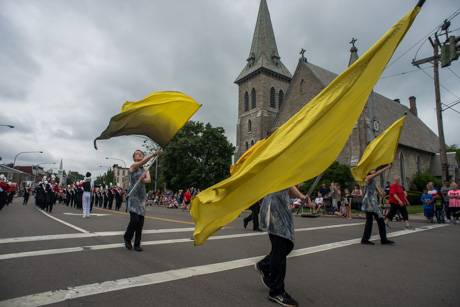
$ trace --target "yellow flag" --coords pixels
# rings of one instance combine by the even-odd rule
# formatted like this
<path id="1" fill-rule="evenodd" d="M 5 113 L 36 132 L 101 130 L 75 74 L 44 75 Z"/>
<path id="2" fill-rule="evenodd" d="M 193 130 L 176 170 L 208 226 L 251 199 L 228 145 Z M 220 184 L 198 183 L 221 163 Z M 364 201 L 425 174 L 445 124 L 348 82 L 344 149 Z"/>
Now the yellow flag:
<path id="1" fill-rule="evenodd" d="M 356 167 L 352 168 L 352 173 L 355 180 L 359 182 L 363 182 L 370 171 L 384 165 L 392 163 L 396 152 L 400 136 L 405 120 L 406 116 L 403 116 L 395 122 L 369 144 L 366 148 L 359 162 Z"/>
<path id="2" fill-rule="evenodd" d="M 263 139 L 258 141 L 245 152 L 238 160 L 234 165 L 231 165 L 230 170 L 230 174 L 233 175 L 238 171 L 250 155 L 251 156 L 265 141 L 265 139 Z"/>
<path id="3" fill-rule="evenodd" d="M 150 138 L 162 147 L 166 146 L 175 135 L 185 124 L 201 106 L 192 98 L 180 92 L 168 91 L 162 92 L 153 92 L 142 100 L 135 102 L 125 102 L 120 113 L 111 118 L 109 125 L 102 133 L 99 137 L 94 140 L 94 145 L 97 150 L 96 140 L 107 139 L 117 136 L 128 135 L 144 135 Z"/>
<path id="4" fill-rule="evenodd" d="M 391 57 L 420 10 L 420 6 L 416 6 L 390 29 L 360 58 L 269 137 L 256 148 L 230 177 L 199 193 L 192 201 L 191 214 L 195 223 L 194 239 L 196 245 L 202 244 L 210 235 L 239 216 L 243 210 L 270 193 L 282 190 L 319 175 L 335 161 L 345 145 L 355 124 L 363 110 L 369 95 Z"/>

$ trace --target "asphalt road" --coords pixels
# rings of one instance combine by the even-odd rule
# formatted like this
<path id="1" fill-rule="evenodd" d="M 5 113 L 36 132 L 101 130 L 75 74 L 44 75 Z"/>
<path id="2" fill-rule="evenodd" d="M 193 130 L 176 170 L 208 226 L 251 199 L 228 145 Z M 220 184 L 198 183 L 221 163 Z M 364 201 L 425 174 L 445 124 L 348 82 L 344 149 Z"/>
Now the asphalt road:
<path id="1" fill-rule="evenodd" d="M 267 293 L 253 267 L 254 262 L 269 251 L 269 241 L 266 233 L 256 233 L 242 228 L 242 217 L 221 230 L 203 246 L 195 248 L 191 240 L 193 224 L 188 213 L 181 210 L 148 207 L 144 227 L 143 252 L 128 251 L 122 245 L 122 234 L 128 222 L 127 213 L 97 209 L 92 212 L 99 215 L 84 220 L 75 209 L 57 205 L 50 217 L 41 212 L 31 204 L 23 207 L 17 199 L 14 204 L 0 211 L 0 306 L 34 306 L 45 305 L 70 306 L 277 306 L 267 300 Z M 460 306 L 460 225 L 432 225 L 420 220 L 414 221 L 415 230 L 406 231 L 401 223 L 393 223 L 391 230 L 396 245 L 383 247 L 376 241 L 376 246 L 363 246 L 359 244 L 364 221 L 360 219 L 347 220 L 334 217 L 306 218 L 296 217 L 296 246 L 288 261 L 286 290 L 304 306 Z"/>

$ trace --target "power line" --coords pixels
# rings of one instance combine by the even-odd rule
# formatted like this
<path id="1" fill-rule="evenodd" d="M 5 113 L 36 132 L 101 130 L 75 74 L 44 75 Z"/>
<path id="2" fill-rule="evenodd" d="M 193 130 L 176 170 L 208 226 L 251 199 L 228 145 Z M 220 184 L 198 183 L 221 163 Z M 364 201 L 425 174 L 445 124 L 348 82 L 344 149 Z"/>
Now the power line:
<path id="1" fill-rule="evenodd" d="M 440 29 L 443 23 L 441 23 L 426 35 L 422 37 L 422 38 L 412 45 L 404 52 L 399 56 L 388 64 L 387 68 L 391 66 L 399 60 L 404 56 L 411 50 L 420 44 L 419 48 L 418 48 L 414 57 L 415 58 L 416 58 L 419 52 L 426 42 L 426 39 L 434 33 Z M 460 13 L 460 8 L 459 8 L 450 15 L 447 19 L 448 21 L 452 20 L 457 17 Z"/>
<path id="2" fill-rule="evenodd" d="M 453 92 L 449 89 L 443 85 L 441 84 L 440 86 L 445 90 L 458 99 L 460 99 L 460 97 Z M 420 69 L 424 74 L 433 80 L 434 80 L 434 78 L 426 72 L 424 70 Z"/>
<path id="3" fill-rule="evenodd" d="M 460 76 L 456 73 L 449 67 L 447 67 L 450 72 L 459 79 L 460 79 Z"/>
<path id="4" fill-rule="evenodd" d="M 404 71 L 406 72 L 397 73 L 390 75 L 383 76 L 379 79 L 385 79 L 394 77 L 399 76 L 405 75 L 413 72 L 419 71 L 419 69 L 413 69 L 415 70 Z M 420 69 L 424 70 L 432 68 L 434 66 L 427 66 L 429 67 L 421 68 Z"/>

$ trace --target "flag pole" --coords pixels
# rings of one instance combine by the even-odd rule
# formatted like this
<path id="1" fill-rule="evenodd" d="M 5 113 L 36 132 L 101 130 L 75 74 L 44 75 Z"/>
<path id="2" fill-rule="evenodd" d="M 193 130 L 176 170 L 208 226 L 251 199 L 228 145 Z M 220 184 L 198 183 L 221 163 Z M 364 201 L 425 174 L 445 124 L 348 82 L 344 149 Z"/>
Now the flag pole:
<path id="1" fill-rule="evenodd" d="M 129 192 L 128 191 L 127 197 L 129 197 L 135 189 L 137 186 L 141 181 L 144 176 L 154 164 L 154 162 L 158 159 L 159 155 L 159 152 L 154 158 L 154 159 L 149 161 L 150 164 L 149 164 L 147 168 L 144 172 L 142 176 L 139 177 L 139 178 Z"/>
<path id="2" fill-rule="evenodd" d="M 306 195 L 311 199 L 310 197 L 313 191 L 319 182 L 322 178 L 324 173 L 321 174 L 315 178 L 315 180 L 310 187 Z M 303 202 L 295 214 L 298 215 L 300 211 L 301 213 L 303 210 L 304 203 Z"/>

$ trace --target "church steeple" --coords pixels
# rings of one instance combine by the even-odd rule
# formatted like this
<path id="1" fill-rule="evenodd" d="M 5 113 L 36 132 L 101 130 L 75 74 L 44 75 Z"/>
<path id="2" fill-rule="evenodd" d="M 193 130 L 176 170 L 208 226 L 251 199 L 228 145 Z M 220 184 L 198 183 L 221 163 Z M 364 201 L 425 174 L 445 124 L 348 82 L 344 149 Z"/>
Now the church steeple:
<path id="1" fill-rule="evenodd" d="M 234 82 L 239 83 L 254 73 L 258 72 L 262 69 L 266 69 L 284 79 L 290 80 L 292 76 L 287 68 L 283 64 L 280 59 L 273 29 L 267 3 L 266 0 L 261 0 L 257 20 L 250 51 L 246 66 Z"/>
<path id="2" fill-rule="evenodd" d="M 357 39 L 356 38 L 352 38 L 352 41 L 351 39 L 350 43 L 352 46 L 350 50 L 350 57 L 348 66 L 352 65 L 358 58 L 358 50 L 355 45 L 355 44 L 357 41 Z"/>

